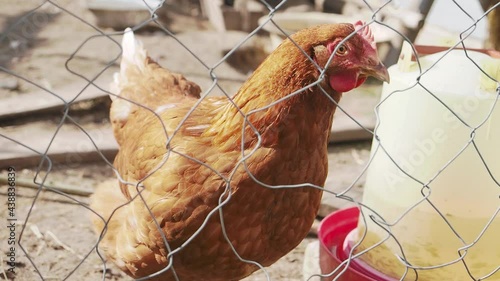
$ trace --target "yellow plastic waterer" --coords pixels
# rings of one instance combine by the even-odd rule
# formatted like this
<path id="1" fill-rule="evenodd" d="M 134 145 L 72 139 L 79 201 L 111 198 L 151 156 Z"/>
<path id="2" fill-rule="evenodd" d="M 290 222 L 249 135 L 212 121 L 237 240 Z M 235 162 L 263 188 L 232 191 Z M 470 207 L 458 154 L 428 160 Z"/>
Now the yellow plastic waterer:
<path id="1" fill-rule="evenodd" d="M 393 279 L 433 281 L 454 280 L 500 280 L 500 149 L 500 115 L 499 84 L 490 78 L 500 81 L 500 60 L 479 52 L 470 51 L 458 50 L 437 53 L 420 58 L 421 72 L 416 61 L 411 61 L 412 53 L 408 49 L 403 51 L 403 58 L 395 65 L 390 68 L 391 83 L 384 85 L 381 102 L 378 108 L 379 121 L 372 146 L 372 161 L 368 169 L 363 200 L 363 204 L 370 208 L 364 208 L 356 229 L 349 234 L 344 245 L 346 251 L 360 243 L 353 253 L 367 251 L 355 260 L 356 266 L 373 269 Z M 484 74 L 479 67 L 491 77 Z"/>

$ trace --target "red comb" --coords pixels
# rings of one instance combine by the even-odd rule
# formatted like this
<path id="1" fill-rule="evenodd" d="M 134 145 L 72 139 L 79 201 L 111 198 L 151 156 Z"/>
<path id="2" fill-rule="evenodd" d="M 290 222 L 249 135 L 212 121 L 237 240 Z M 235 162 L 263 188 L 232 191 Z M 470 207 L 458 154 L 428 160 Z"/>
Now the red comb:
<path id="1" fill-rule="evenodd" d="M 358 33 L 360 35 L 375 49 L 376 49 L 376 45 L 373 34 L 369 26 L 364 26 L 365 24 L 364 22 L 360 20 L 353 24 L 355 29 Z"/>

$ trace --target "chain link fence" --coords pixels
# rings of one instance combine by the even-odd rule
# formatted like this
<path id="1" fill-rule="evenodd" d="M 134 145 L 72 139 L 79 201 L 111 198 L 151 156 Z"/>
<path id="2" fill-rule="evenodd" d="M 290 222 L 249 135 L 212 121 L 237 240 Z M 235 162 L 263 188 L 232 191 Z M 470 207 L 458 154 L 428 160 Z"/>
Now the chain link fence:
<path id="1" fill-rule="evenodd" d="M 376 268 L 387 268 L 386 273 L 396 280 L 466 280 L 449 278 L 449 274 L 464 271 L 470 280 L 499 280 L 500 258 L 496 236 L 500 230 L 498 193 L 500 168 L 498 148 L 491 144 L 491 140 L 499 139 L 497 100 L 500 94 L 498 62 L 487 63 L 485 57 L 466 50 L 468 41 L 478 25 L 499 10 L 500 3 L 492 3 L 480 17 L 474 17 L 456 1 L 452 1 L 456 11 L 466 15 L 471 21 L 450 48 L 443 48 L 441 53 L 425 56 L 423 49 L 412 44 L 430 6 L 427 1 L 425 14 L 412 26 L 388 24 L 404 3 L 397 1 L 362 1 L 357 5 L 370 12 L 371 18 L 366 24 L 397 34 L 394 47 L 399 56 L 399 42 L 404 42 L 402 54 L 396 70 L 403 78 L 394 77 L 374 109 L 377 119 L 375 129 L 367 128 L 339 104 L 335 106 L 373 138 L 370 158 L 350 185 L 340 188 L 340 192 L 307 183 L 291 186 L 271 186 L 252 178 L 267 188 L 316 188 L 357 206 L 361 210 L 359 239 L 355 238 L 346 259 L 332 271 L 303 276 L 303 280 L 315 280 L 319 277 L 340 280 L 345 276 L 351 263 L 359 258 Z M 0 68 L 4 77 L 20 79 L 29 90 L 57 100 L 63 112 L 50 115 L 55 125 L 47 130 L 53 133 L 49 143 L 42 149 L 35 147 L 37 117 L 11 115 L 0 132 L 5 154 L 15 150 L 33 154 L 28 162 L 37 166 L 31 182 L 23 182 L 16 178 L 24 173 L 16 167 L 21 165 L 13 158 L 4 173 L 2 195 L 7 203 L 5 211 L 10 232 L 3 235 L 7 240 L 1 247 L 4 251 L 0 276 L 5 279 L 28 280 L 23 278 L 50 280 L 91 280 L 97 275 L 103 280 L 119 280 L 129 278 L 111 269 L 100 247 L 100 238 L 91 246 L 77 244 L 78 228 L 90 228 L 91 222 L 87 219 L 74 223 L 57 210 L 44 208 L 48 200 L 70 202 L 73 207 L 68 214 L 93 213 L 107 223 L 105 219 L 89 207 L 88 197 L 92 190 L 68 190 L 55 187 L 50 175 L 56 170 L 76 168 L 98 154 L 100 166 L 87 172 L 86 177 L 100 175 L 99 179 L 116 176 L 122 184 L 140 187 L 141 182 L 128 182 L 113 166 L 113 144 L 109 144 L 109 127 L 101 130 L 101 115 L 89 117 L 91 125 L 80 124 L 89 107 L 109 106 L 108 101 L 82 103 L 82 96 L 91 89 L 110 94 L 105 76 L 116 71 L 121 55 L 120 39 L 124 32 L 106 32 L 90 22 L 88 14 L 80 15 L 72 7 L 75 3 L 48 0 L 22 4 L 30 11 L 3 21 L 4 29 L 0 36 Z M 267 26 L 273 26 L 289 39 L 289 33 L 273 19 L 288 2 L 269 3 L 261 1 L 268 11 L 268 16 L 245 36 L 230 40 L 228 51 L 217 61 L 206 59 L 205 50 L 210 48 L 210 42 L 198 42 L 199 48 L 185 43 L 183 35 L 174 31 L 160 19 L 165 2 L 144 2 L 150 7 L 149 16 L 131 29 L 148 33 L 145 49 L 157 44 L 153 57 L 167 53 L 167 59 L 196 61 L 204 70 L 205 78 L 200 102 L 215 93 L 230 99 L 237 88 L 229 90 L 222 80 L 244 81 L 247 73 L 226 78 L 223 64 Z M 30 68 L 13 71 L 15 63 L 37 58 L 37 56 L 58 56 L 58 68 L 77 77 L 82 84 L 77 88 L 66 88 L 63 80 L 52 85 L 43 79 L 33 78 Z M 86 31 L 67 34 L 62 25 L 58 48 L 71 49 L 69 56 L 55 53 L 33 53 L 30 49 L 36 44 L 45 44 L 38 38 L 44 28 L 62 15 L 68 16 Z M 232 199 L 227 188 L 219 199 L 219 205 L 211 211 L 200 228 L 181 247 L 171 249 L 162 230 L 163 245 L 169 252 L 167 265 L 162 271 L 172 270 L 175 281 L 179 280 L 172 262 L 180 250 L 199 234 L 212 216 L 222 218 L 223 206 Z M 42 233 L 37 226 L 37 211 L 53 215 L 52 224 L 68 225 L 68 232 L 60 236 L 48 230 Z M 435 85 L 453 85 L 455 90 L 476 91 L 473 96 L 463 99 L 452 99 L 441 93 L 448 91 Z M 461 84 L 470 69 L 476 69 L 485 75 L 480 75 L 481 91 Z M 266 268 L 257 262 L 238 255 L 236 249 L 231 246 L 238 259 L 258 267 L 261 275 L 253 280 L 274 280 Z M 429 240 L 429 235 L 454 250 L 453 254 L 440 252 L 418 243 Z M 324 78 L 322 74 L 313 84 L 280 100 L 253 110 L 249 115 L 286 101 L 310 87 L 318 86 Z M 360 179 L 367 176 L 364 200 L 348 195 Z M 75 154 L 58 153 L 62 137 L 74 139 Z M 35 123 L 20 137 L 9 130 L 9 126 L 20 125 L 25 119 Z M 450 64 L 449 72 L 457 81 L 439 81 L 437 67 Z M 159 47 L 166 38 L 174 41 L 183 53 L 173 54 Z M 34 239 L 64 250 L 72 257 L 57 255 L 45 246 L 33 246 Z M 465 69 L 453 65 L 458 56 L 470 62 Z M 456 170 L 464 161 L 473 161 L 473 170 Z M 215 173 L 219 171 L 189 155 L 182 156 L 208 168 Z M 28 194 L 20 189 L 21 185 L 34 187 L 37 192 Z M 63 131 L 68 124 L 80 131 L 77 135 Z M 463 199 L 456 206 L 446 199 L 455 195 Z M 191 69 L 186 62 L 186 68 L 171 70 L 188 75 Z M 40 255 L 54 259 L 49 263 L 40 264 Z M 429 227 L 428 233 L 417 236 L 420 227 Z M 454 186 L 432 188 L 443 181 Z M 227 242 L 231 241 L 222 222 L 223 234 Z M 18 249 L 13 264 L 11 247 Z M 50 191 L 58 195 L 48 198 L 43 191 Z M 61 263 L 67 264 L 64 269 L 53 271 Z M 19 261 L 21 255 L 29 262 L 22 265 Z M 8 104 L 1 107 L 6 110 L 17 105 Z M 195 109 L 194 106 L 184 118 L 183 123 Z M 421 260 L 422 251 L 431 258 Z M 394 60 L 389 50 L 386 54 L 388 60 Z M 167 155 L 179 153 L 169 148 Z M 155 272 L 141 281 L 159 275 Z M 424 107 L 431 119 L 421 112 Z M 55 87 L 63 87 L 64 91 L 55 91 Z M 444 121 L 431 118 L 440 115 Z M 152 112 L 156 110 L 137 104 Z M 102 51 L 106 58 L 96 55 Z M 466 190 L 457 187 L 464 183 Z M 87 277 L 90 268 L 94 275 Z M 404 75 L 414 71 L 414 76 Z M 162 164 L 168 165 L 167 157 Z M 306 57 L 309 51 L 302 50 Z"/>

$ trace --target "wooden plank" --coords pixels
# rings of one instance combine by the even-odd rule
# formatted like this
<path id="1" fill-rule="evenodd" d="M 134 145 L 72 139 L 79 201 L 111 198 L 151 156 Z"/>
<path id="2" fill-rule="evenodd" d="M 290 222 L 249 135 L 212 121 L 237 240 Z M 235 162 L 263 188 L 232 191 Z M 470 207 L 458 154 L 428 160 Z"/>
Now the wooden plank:
<path id="1" fill-rule="evenodd" d="M 59 98 L 44 90 L 40 90 L 32 93 L 21 94 L 7 98 L 1 100 L 2 106 L 0 109 L 0 121 L 11 119 L 16 117 L 48 112 L 60 109 L 64 106 L 64 102 Z M 82 90 L 86 86 L 87 82 L 80 82 L 52 91 L 66 102 L 68 102 L 75 98 Z M 108 94 L 94 86 L 90 85 L 77 97 L 75 101 L 84 101 L 107 96 Z M 107 90 L 109 87 L 109 81 L 112 81 L 108 76 L 99 80 L 96 84 Z"/>
<path id="2" fill-rule="evenodd" d="M 68 124 L 63 125 L 51 143 L 51 139 L 56 131 L 56 126 L 49 126 L 41 122 L 35 122 L 26 125 L 0 129 L 0 169 L 10 166 L 14 166 L 17 168 L 38 166 L 42 158 L 42 156 L 49 147 L 47 154 L 53 164 L 75 167 L 82 163 L 93 161 L 104 161 L 88 136 L 74 125 Z M 103 155 L 111 162 L 116 154 L 118 147 L 112 132 L 111 127 L 101 128 L 84 128 Z M 43 166 L 47 167 L 47 163 Z"/>

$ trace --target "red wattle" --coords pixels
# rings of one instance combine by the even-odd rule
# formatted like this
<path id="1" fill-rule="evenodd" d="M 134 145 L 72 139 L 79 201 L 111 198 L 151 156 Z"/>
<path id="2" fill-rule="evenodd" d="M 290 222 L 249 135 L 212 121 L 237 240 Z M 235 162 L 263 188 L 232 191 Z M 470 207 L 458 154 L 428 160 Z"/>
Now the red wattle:
<path id="1" fill-rule="evenodd" d="M 366 81 L 366 77 L 360 77 L 356 71 L 344 71 L 330 75 L 329 80 L 330 87 L 334 90 L 338 92 L 346 92 L 351 90 L 359 86 Z"/>
<path id="2" fill-rule="evenodd" d="M 357 81 L 357 83 L 356 88 L 360 86 L 365 82 L 367 78 L 365 77 L 359 77 Z"/>

